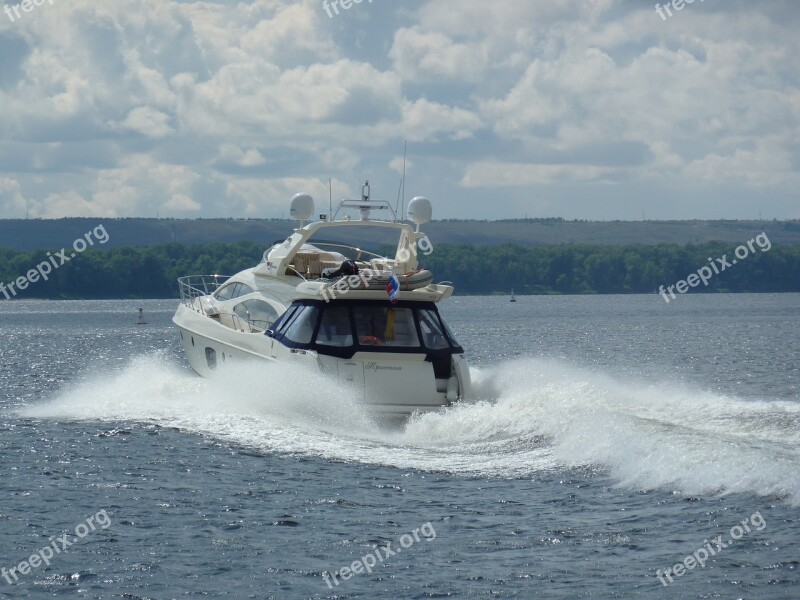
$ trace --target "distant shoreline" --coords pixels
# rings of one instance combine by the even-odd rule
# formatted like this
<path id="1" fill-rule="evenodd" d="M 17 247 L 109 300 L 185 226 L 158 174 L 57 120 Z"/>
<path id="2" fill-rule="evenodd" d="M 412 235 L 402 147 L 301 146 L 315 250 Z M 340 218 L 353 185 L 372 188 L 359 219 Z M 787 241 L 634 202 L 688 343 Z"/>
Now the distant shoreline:
<path id="1" fill-rule="evenodd" d="M 800 245 L 800 220 L 772 220 L 600 221 L 565 220 L 558 218 L 531 218 L 524 219 L 491 221 L 455 220 L 434 220 L 422 227 L 434 244 L 459 244 L 468 243 L 491 246 L 512 243 L 524 246 L 561 246 L 575 244 L 591 244 L 603 246 L 673 244 L 701 244 L 714 241 L 738 243 L 765 230 L 775 244 Z M 167 243 L 231 243 L 250 241 L 266 246 L 291 234 L 298 222 L 282 219 L 183 219 L 99 218 L 69 218 L 53 220 L 23 219 L 0 219 L 0 246 L 14 250 L 25 250 L 61 248 L 86 232 L 88 228 L 103 224 L 110 236 L 108 247 L 145 246 Z M 381 242 L 379 236 L 373 236 L 372 242 Z"/>
<path id="2" fill-rule="evenodd" d="M 87 301 L 136 302 L 180 302 L 180 298 L 176 296 L 175 298 L 168 297 L 160 298 L 137 297 L 121 298 L 87 297 L 63 298 L 19 297 L 8 300 L 0 297 L 0 304 L 31 302 L 83 302 Z M 515 293 L 516 298 L 527 297 L 584 297 L 595 296 L 599 297 L 616 296 L 630 297 L 637 296 L 647 297 L 658 296 L 657 292 L 649 293 L 560 293 L 526 294 Z M 697 291 L 685 296 L 710 295 L 760 295 L 758 296 L 800 294 L 800 291 L 772 292 L 739 292 L 723 291 L 701 292 Z M 500 300 L 504 298 L 508 299 L 510 295 L 499 292 L 486 294 L 472 294 L 455 292 L 451 298 L 473 298 L 477 297 L 494 298 Z"/>
<path id="3" fill-rule="evenodd" d="M 770 246 L 746 248 L 748 237 L 743 235 L 734 242 L 710 242 L 702 244 L 615 245 L 581 244 L 541 246 L 456 244 L 434 244 L 430 255 L 419 256 L 421 267 L 434 273 L 434 282 L 451 281 L 459 295 L 505 295 L 513 289 L 518 296 L 537 295 L 568 295 L 651 294 L 674 285 L 679 293 L 773 293 L 800 292 L 800 245 L 777 243 L 770 232 Z M 182 276 L 207 274 L 230 275 L 254 266 L 262 260 L 266 244 L 252 242 L 179 244 L 175 243 L 142 246 L 112 247 L 112 225 L 108 224 L 109 244 L 89 248 L 69 260 L 43 280 L 36 277 L 35 267 L 54 258 L 50 250 L 17 251 L 0 248 L 0 299 L 20 298 L 59 299 L 129 299 L 178 297 L 177 279 Z M 393 249 L 378 243 L 360 246 L 382 254 L 393 254 Z M 737 264 L 734 253 L 744 249 L 750 256 Z M 697 273 L 704 275 L 702 284 L 698 285 Z M 711 268 L 725 264 L 713 274 Z"/>

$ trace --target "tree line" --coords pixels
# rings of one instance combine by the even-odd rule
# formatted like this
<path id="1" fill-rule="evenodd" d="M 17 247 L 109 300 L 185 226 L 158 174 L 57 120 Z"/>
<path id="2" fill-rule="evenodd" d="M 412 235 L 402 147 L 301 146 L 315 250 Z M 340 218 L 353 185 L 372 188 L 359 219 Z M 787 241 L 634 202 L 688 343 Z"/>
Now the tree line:
<path id="1" fill-rule="evenodd" d="M 421 264 L 434 272 L 435 281 L 452 281 L 460 294 L 507 293 L 513 288 L 517 294 L 581 294 L 652 293 L 662 286 L 672 285 L 709 264 L 708 260 L 726 255 L 732 260 L 735 246 L 719 242 L 695 245 L 638 245 L 618 246 L 584 245 L 525 247 L 514 245 L 487 246 L 465 245 L 437 245 L 430 256 L 419 255 Z M 250 242 L 233 243 L 187 244 L 170 243 L 151 246 L 90 249 L 52 272 L 47 281 L 38 281 L 17 294 L 16 298 L 85 299 L 169 298 L 178 296 L 177 277 L 202 273 L 230 275 L 259 263 L 265 249 L 263 245 Z M 774 246 L 767 252 L 757 250 L 748 257 L 711 278 L 707 287 L 700 285 L 694 292 L 800 292 L 800 246 Z M 10 283 L 48 259 L 46 251 L 16 251 L 0 248 L 0 282 Z"/>

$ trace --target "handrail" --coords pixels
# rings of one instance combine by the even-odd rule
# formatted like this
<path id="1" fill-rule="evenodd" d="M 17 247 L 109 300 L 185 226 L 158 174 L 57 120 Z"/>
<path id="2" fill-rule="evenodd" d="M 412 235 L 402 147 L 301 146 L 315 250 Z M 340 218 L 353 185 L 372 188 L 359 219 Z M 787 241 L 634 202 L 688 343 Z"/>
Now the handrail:
<path id="1" fill-rule="evenodd" d="M 192 304 L 196 298 L 212 294 L 218 290 L 230 277 L 225 275 L 191 275 L 178 278 L 179 290 L 182 302 L 188 305 Z"/>
<path id="2" fill-rule="evenodd" d="M 249 320 L 245 320 L 241 318 L 235 313 L 231 313 L 230 316 L 232 320 L 235 330 L 245 333 L 251 332 L 249 331 L 246 332 L 244 326 L 242 325 L 243 321 L 248 323 L 248 329 L 250 329 L 249 324 Z M 237 327 L 237 323 L 239 324 Z"/>

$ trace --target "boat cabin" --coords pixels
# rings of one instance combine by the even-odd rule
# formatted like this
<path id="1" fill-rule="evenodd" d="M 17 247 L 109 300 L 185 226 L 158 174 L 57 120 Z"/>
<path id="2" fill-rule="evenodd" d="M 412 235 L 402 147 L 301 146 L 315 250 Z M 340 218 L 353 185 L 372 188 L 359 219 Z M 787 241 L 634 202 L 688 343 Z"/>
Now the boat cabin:
<path id="1" fill-rule="evenodd" d="M 401 301 L 391 305 L 386 301 L 366 301 L 336 300 L 328 303 L 314 300 L 299 300 L 294 302 L 266 333 L 282 345 L 295 349 L 315 351 L 320 354 L 349 360 L 359 352 L 409 354 L 425 354 L 425 361 L 432 362 L 437 379 L 448 379 L 451 374 L 452 354 L 463 354 L 463 349 L 439 314 L 435 302 Z"/>

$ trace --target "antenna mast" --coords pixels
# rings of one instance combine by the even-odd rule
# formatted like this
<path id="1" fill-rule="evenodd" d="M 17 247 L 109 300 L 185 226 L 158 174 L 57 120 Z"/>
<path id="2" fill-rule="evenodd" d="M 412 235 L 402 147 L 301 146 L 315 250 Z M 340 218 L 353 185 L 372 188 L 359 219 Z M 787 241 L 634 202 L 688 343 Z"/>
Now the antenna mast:
<path id="1" fill-rule="evenodd" d="M 403 168 L 403 173 L 401 183 L 402 192 L 401 196 L 402 200 L 401 207 L 401 221 L 405 220 L 405 216 L 404 211 L 405 211 L 404 198 L 405 189 L 406 167 L 407 141 L 408 140 L 404 140 L 404 145 Z"/>

